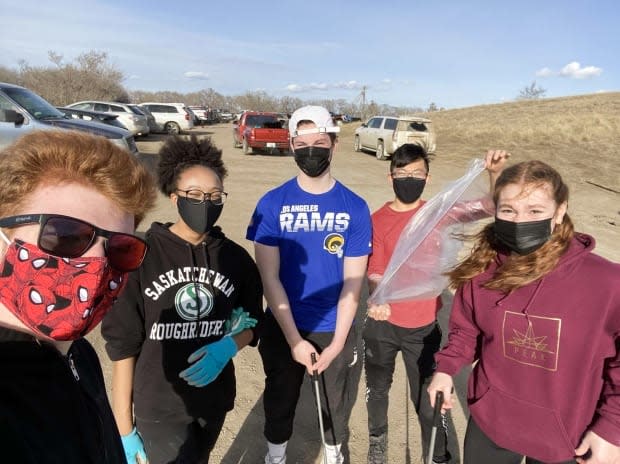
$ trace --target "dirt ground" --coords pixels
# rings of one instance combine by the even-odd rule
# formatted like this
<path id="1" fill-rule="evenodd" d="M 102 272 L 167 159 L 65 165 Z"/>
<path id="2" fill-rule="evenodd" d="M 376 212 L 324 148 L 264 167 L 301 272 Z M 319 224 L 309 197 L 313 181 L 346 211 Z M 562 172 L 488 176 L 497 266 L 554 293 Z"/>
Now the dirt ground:
<path id="1" fill-rule="evenodd" d="M 203 136 L 211 136 L 224 153 L 224 159 L 230 174 L 224 184 L 229 197 L 219 222 L 227 236 L 252 252 L 252 246 L 244 237 L 248 221 L 258 199 L 268 190 L 295 175 L 296 166 L 291 156 L 261 154 L 253 156 L 243 155 L 241 150 L 233 148 L 231 124 L 222 124 L 195 129 L 191 132 Z M 262 396 L 264 377 L 261 361 L 256 349 L 246 348 L 235 357 L 237 376 L 237 396 L 235 409 L 229 413 L 224 428 L 213 453 L 211 462 L 226 464 L 238 463 L 261 464 L 267 448 L 262 434 L 263 422 Z M 376 160 L 373 153 L 354 153 L 351 131 L 347 131 L 341 138 L 332 166 L 332 175 L 365 198 L 372 212 L 393 196 L 387 177 L 389 163 Z M 593 234 L 598 240 L 597 252 L 610 259 L 620 262 L 620 251 L 617 246 L 618 235 L 618 194 L 593 189 L 591 185 L 580 183 L 571 187 L 572 198 L 588 197 L 594 201 L 572 203 L 569 209 L 580 230 Z M 402 361 L 398 360 L 390 397 L 389 424 L 389 463 L 422 463 L 418 425 L 412 403 L 408 400 L 406 382 Z M 316 412 L 309 380 L 303 386 L 302 400 L 298 406 L 294 433 L 288 445 L 288 464 L 319 464 L 321 447 Z M 358 363 L 359 385 L 350 420 L 349 460 L 352 464 L 365 463 L 368 445 L 366 408 L 364 400 L 365 386 L 360 363 Z M 438 192 L 446 181 L 455 179 L 464 174 L 468 159 L 443 153 L 440 147 L 431 164 L 432 182 L 427 188 L 425 194 L 426 199 Z M 452 453 L 459 463 L 466 420 L 465 392 L 467 371 L 462 373 L 456 380 L 456 393 L 460 402 L 450 415 L 457 435 L 451 437 Z M 155 156 L 163 136 L 150 136 L 138 141 L 141 159 L 154 169 L 157 161 Z M 167 199 L 161 197 L 156 208 L 137 230 L 145 231 L 153 220 L 162 221 L 174 220 L 176 213 Z M 103 348 L 102 341 L 97 330 L 90 337 L 100 356 L 108 382 L 110 378 L 110 364 Z M 449 292 L 444 293 L 444 307 L 439 314 L 445 337 L 451 296 Z M 357 321 L 362 322 L 365 308 L 361 304 Z M 513 161 L 520 161 L 519 155 L 513 151 Z M 562 172 L 571 167 L 562 165 Z M 471 155 L 481 157 L 483 153 Z"/>

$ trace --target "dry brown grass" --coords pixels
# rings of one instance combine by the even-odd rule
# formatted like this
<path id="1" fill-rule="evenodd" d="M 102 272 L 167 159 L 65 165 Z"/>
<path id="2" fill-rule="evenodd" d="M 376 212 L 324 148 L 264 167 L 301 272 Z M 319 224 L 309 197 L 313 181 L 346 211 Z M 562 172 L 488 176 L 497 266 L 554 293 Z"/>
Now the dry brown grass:
<path id="1" fill-rule="evenodd" d="M 470 159 L 474 154 L 483 152 L 490 148 L 503 148 L 512 152 L 518 160 L 535 159 L 544 160 L 561 171 L 569 183 L 589 181 L 620 191 L 620 170 L 618 166 L 620 143 L 620 92 L 560 98 L 512 102 L 436 112 L 423 115 L 432 119 L 437 133 L 437 157 L 453 159 L 459 161 Z M 343 137 L 353 132 L 357 124 L 343 126 Z"/>

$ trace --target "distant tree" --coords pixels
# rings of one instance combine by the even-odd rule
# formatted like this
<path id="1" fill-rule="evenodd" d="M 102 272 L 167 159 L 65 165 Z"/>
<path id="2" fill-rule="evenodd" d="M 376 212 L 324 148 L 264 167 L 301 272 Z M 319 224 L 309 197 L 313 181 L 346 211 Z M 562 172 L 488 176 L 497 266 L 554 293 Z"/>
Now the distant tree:
<path id="1" fill-rule="evenodd" d="M 435 103 L 433 102 L 432 101 L 429 105 L 429 106 L 426 111 L 429 112 L 435 112 L 439 110 L 439 109 Z"/>
<path id="2" fill-rule="evenodd" d="M 22 60 L 19 64 L 19 84 L 33 90 L 54 104 L 59 106 L 86 99 L 128 102 L 130 97 L 122 84 L 123 74 L 113 66 L 108 63 L 107 53 L 94 51 L 83 53 L 76 58 L 75 63 L 64 63 L 63 56 L 53 51 L 48 51 L 48 57 L 53 66 L 43 67 L 34 67 Z"/>
<path id="3" fill-rule="evenodd" d="M 18 71 L 14 70 L 12 70 L 3 66 L 0 66 L 0 82 L 5 82 L 14 84 L 18 84 L 19 80 L 19 75 Z"/>
<path id="4" fill-rule="evenodd" d="M 538 99 L 544 97 L 546 93 L 546 89 L 545 89 L 537 85 L 535 80 L 528 86 L 526 86 L 522 89 L 520 91 L 517 99 L 522 100 L 531 100 Z"/>
<path id="5" fill-rule="evenodd" d="M 291 114 L 297 109 L 304 105 L 304 103 L 301 99 L 294 97 L 286 96 L 282 96 L 279 101 L 279 111 L 284 113 Z"/>

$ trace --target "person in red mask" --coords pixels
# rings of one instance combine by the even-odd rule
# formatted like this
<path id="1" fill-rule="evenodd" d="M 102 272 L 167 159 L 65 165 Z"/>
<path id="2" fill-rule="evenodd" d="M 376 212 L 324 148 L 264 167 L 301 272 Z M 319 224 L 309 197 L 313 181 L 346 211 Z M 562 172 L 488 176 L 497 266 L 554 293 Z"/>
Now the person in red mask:
<path id="1" fill-rule="evenodd" d="M 438 390 L 444 393 L 443 410 L 453 407 L 452 377 L 463 367 L 476 361 L 469 383 L 467 398 L 470 414 L 464 445 L 464 464 L 504 464 L 521 463 L 524 456 L 527 463 L 568 463 L 609 464 L 620 462 L 620 337 L 620 266 L 592 253 L 596 242 L 591 236 L 576 232 L 568 213 L 568 188 L 557 171 L 541 161 L 526 161 L 507 168 L 497 180 L 494 191 L 495 219 L 480 232 L 471 254 L 450 273 L 451 283 L 456 289 L 450 320 L 448 344 L 436 355 L 436 372 L 428 389 L 432 404 Z"/>
<path id="2" fill-rule="evenodd" d="M 0 381 L 0 451 L 3 461 L 26 463 L 54 462 L 73 463 L 118 463 L 124 460 L 123 448 L 107 398 L 101 368 L 95 351 L 83 337 L 96 327 L 125 286 L 127 274 L 140 266 L 147 250 L 147 244 L 132 233 L 155 201 L 155 186 L 150 174 L 133 156 L 100 137 L 70 132 L 46 131 L 29 133 L 0 153 L 0 319 L 0 361 L 3 371 Z"/>

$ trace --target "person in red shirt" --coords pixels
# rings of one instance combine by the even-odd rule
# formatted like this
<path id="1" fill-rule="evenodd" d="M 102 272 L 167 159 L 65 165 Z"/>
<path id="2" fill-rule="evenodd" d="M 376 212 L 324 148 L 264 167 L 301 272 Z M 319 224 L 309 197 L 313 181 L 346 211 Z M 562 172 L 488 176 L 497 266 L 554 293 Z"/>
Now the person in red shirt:
<path id="1" fill-rule="evenodd" d="M 434 368 L 434 354 L 438 351 L 441 340 L 441 333 L 436 317 L 442 305 L 441 297 L 431 299 L 401 302 L 389 304 L 370 304 L 363 334 L 365 346 L 365 362 L 369 440 L 368 464 L 382 464 L 387 462 L 388 399 L 398 350 L 402 353 L 410 388 L 411 398 L 415 406 L 422 432 L 423 453 L 427 456 L 432 425 L 433 410 L 428 401 L 422 401 L 421 397 L 432 376 Z M 373 291 L 381 280 L 402 231 L 411 219 L 425 203 L 420 197 L 429 178 L 429 159 L 424 149 L 416 144 L 404 144 L 395 151 L 391 160 L 389 178 L 395 193 L 395 199 L 388 202 L 372 215 L 373 235 L 373 252 L 370 258 L 367 272 L 369 292 Z M 485 160 L 492 188 L 510 155 L 504 151 L 488 151 Z M 445 430 L 438 434 L 434 451 L 434 461 L 438 463 L 450 462 Z M 481 209 L 479 217 L 491 216 L 492 212 Z M 483 208 L 485 202 L 475 202 Z"/>
<path id="2" fill-rule="evenodd" d="M 435 357 L 438 366 L 428 390 L 432 403 L 438 390 L 444 393 L 443 409 L 452 408 L 452 377 L 463 367 L 476 362 L 470 378 L 467 397 L 470 415 L 464 442 L 464 464 L 520 464 L 525 456 L 527 464 L 560 463 L 614 464 L 620 462 L 620 266 L 592 253 L 596 242 L 591 236 L 576 232 L 568 213 L 568 188 L 557 171 L 541 161 L 527 161 L 507 168 L 497 180 L 494 195 L 496 206 L 495 219 L 478 234 L 472 253 L 449 274 L 451 284 L 456 290 L 450 318 L 448 343 Z"/>

